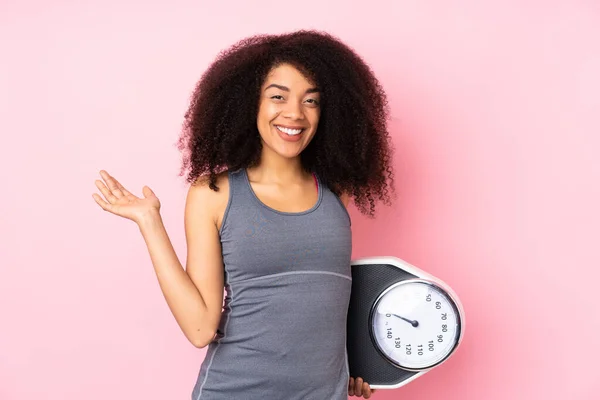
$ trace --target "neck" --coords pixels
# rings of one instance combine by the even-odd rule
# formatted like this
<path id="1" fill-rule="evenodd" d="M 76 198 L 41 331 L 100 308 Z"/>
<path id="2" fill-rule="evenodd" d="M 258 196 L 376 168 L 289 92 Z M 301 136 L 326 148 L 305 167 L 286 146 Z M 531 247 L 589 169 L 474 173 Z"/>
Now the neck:
<path id="1" fill-rule="evenodd" d="M 289 158 L 282 157 L 263 144 L 263 149 L 259 163 L 249 170 L 254 176 L 254 180 L 258 180 L 263 182 L 280 183 L 286 183 L 297 182 L 305 177 L 306 173 L 302 167 L 300 156 Z"/>

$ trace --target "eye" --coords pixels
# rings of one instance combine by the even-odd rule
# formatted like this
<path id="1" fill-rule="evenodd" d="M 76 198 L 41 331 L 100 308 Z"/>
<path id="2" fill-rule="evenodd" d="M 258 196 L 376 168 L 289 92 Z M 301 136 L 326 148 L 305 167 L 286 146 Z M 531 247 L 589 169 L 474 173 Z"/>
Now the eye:
<path id="1" fill-rule="evenodd" d="M 319 101 L 315 99 L 308 99 L 305 101 L 309 102 L 314 105 L 319 105 Z"/>
<path id="2" fill-rule="evenodd" d="M 272 98 L 270 99 L 283 100 L 283 96 L 279 95 L 275 95 L 270 97 Z"/>

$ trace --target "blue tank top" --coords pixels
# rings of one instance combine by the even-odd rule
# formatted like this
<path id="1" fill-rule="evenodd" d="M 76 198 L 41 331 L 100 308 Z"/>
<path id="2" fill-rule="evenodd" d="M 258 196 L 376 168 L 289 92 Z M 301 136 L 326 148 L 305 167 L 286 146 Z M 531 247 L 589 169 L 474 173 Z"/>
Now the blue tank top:
<path id="1" fill-rule="evenodd" d="M 351 220 L 340 199 L 317 179 L 318 199 L 312 208 L 298 213 L 282 212 L 271 208 L 260 201 L 253 191 L 245 169 L 229 173 L 229 199 L 220 231 L 225 279 L 226 296 L 216 338 L 209 345 L 192 393 L 192 400 L 280 399 L 285 400 L 347 400 L 349 372 L 346 349 L 346 326 L 351 287 Z"/>

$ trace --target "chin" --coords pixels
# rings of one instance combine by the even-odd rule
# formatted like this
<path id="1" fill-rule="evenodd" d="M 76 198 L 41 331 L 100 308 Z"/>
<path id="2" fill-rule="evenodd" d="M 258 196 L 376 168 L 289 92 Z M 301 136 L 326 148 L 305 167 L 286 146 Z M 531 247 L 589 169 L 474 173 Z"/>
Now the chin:
<path id="1" fill-rule="evenodd" d="M 278 138 L 273 138 L 274 140 L 269 143 L 263 141 L 263 149 L 268 149 L 268 151 L 275 153 L 279 156 L 283 158 L 292 159 L 298 157 L 301 153 L 306 147 L 306 145 L 300 142 L 296 143 L 287 143 L 282 141 Z"/>
<path id="2" fill-rule="evenodd" d="M 276 151 L 278 150 L 274 151 L 280 156 L 283 158 L 292 159 L 296 158 L 296 157 L 300 156 L 301 152 L 302 151 L 293 151 L 295 152 L 287 151 Z"/>

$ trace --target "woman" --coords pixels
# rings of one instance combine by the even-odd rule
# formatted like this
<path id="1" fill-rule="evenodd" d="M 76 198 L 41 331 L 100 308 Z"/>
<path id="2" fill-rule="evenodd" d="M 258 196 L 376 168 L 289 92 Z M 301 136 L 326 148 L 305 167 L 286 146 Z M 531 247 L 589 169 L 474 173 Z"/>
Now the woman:
<path id="1" fill-rule="evenodd" d="M 351 222 L 346 207 L 351 196 L 360 211 L 372 217 L 376 199 L 389 203 L 388 189 L 392 189 L 391 151 L 386 124 L 387 108 L 385 93 L 369 68 L 351 49 L 329 34 L 312 31 L 302 31 L 280 35 L 259 35 L 243 40 L 221 53 L 201 78 L 192 98 L 178 146 L 184 152 L 182 172 L 191 185 L 186 199 L 185 216 L 187 258 L 185 271 L 177 258 L 160 217 L 160 201 L 147 185 L 143 189 L 143 199 L 134 196 L 104 170 L 96 184 L 104 197 L 92 195 L 102 209 L 137 222 L 145 241 L 162 291 L 172 313 L 188 340 L 198 348 L 209 346 L 191 397 L 195 400 L 224 399 L 346 399 L 348 394 L 369 398 L 374 391 L 359 377 L 349 377 L 346 349 L 346 321 L 351 285 Z"/>

